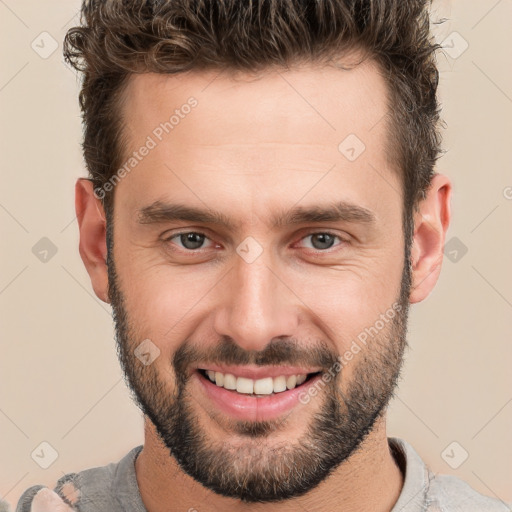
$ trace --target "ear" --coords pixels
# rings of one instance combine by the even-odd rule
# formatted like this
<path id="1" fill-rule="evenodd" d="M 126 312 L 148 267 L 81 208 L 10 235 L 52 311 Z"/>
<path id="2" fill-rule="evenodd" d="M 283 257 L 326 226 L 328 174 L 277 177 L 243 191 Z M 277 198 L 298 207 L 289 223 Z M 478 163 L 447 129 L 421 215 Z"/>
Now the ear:
<path id="1" fill-rule="evenodd" d="M 106 219 L 103 207 L 100 200 L 94 194 L 93 184 L 89 179 L 81 178 L 77 180 L 75 187 L 75 208 L 78 221 L 80 237 L 79 247 L 79 251 L 88 273 L 95 293 L 102 301 L 109 303 L 108 294 L 108 275 L 106 261 L 107 257 L 106 236 Z"/>
<path id="2" fill-rule="evenodd" d="M 410 295 L 410 303 L 416 303 L 422 301 L 431 293 L 438 279 L 443 259 L 443 252 L 446 234 L 451 218 L 450 202 L 452 187 L 449 178 L 443 175 L 436 174 L 433 178 L 425 198 L 420 203 L 414 217 L 414 233 L 411 251 L 412 277 L 412 285 Z"/>

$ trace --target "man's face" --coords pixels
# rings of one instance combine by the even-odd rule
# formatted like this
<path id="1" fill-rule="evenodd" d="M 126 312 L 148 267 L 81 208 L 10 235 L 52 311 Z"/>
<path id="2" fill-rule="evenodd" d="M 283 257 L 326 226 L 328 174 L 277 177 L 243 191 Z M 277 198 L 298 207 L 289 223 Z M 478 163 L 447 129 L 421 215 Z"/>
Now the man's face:
<path id="1" fill-rule="evenodd" d="M 276 501 L 298 496 L 313 488 L 356 450 L 389 401 L 399 372 L 404 348 L 409 286 L 402 228 L 402 189 L 398 173 L 386 162 L 386 85 L 374 65 L 368 62 L 350 71 L 304 67 L 285 72 L 266 72 L 257 79 L 242 75 L 236 78 L 211 72 L 171 76 L 144 74 L 130 80 L 123 109 L 130 152 L 145 145 L 150 148 L 116 186 L 113 237 L 109 242 L 109 294 L 115 314 L 120 358 L 136 400 L 184 471 L 215 492 L 247 501 Z M 203 220 L 173 219 L 169 212 L 184 213 L 171 204 L 220 214 L 231 226 Z M 241 392 L 219 388 L 203 370 L 231 370 Z M 278 390 L 283 378 L 308 373 L 308 379 L 294 389 L 261 396 L 270 381 Z M 159 355 L 148 365 L 140 361 L 137 348 L 145 339 L 150 355 Z M 257 397 L 242 387 L 262 379 Z M 322 217 L 320 210 L 331 210 L 338 204 L 339 218 Z M 172 128 L 161 128 L 178 109 Z M 299 216 L 314 208 L 318 216 Z M 254 375 L 253 381 L 236 378 Z"/>

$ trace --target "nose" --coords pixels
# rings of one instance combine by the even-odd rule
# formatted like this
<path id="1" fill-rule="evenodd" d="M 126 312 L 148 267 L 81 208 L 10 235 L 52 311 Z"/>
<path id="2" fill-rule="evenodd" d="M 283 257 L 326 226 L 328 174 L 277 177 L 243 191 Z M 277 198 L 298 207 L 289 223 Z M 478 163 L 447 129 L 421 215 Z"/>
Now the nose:
<path id="1" fill-rule="evenodd" d="M 241 258 L 235 257 L 234 266 L 222 282 L 221 303 L 215 312 L 214 328 L 217 334 L 229 337 L 243 349 L 261 351 L 271 342 L 273 338 L 294 336 L 299 322 L 299 313 L 298 300 L 267 259 L 264 251 L 256 261 L 248 263 Z"/>

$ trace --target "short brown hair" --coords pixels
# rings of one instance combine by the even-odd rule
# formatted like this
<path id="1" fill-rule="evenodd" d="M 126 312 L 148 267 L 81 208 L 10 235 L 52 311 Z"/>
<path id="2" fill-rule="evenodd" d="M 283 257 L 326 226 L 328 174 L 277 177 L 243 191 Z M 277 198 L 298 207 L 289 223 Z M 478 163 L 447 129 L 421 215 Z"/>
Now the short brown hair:
<path id="1" fill-rule="evenodd" d="M 80 102 L 84 127 L 83 153 L 95 189 L 103 186 L 122 164 L 125 145 L 121 112 L 122 91 L 132 73 L 153 72 L 173 74 L 193 70 L 215 69 L 254 72 L 277 66 L 289 67 L 298 62 L 328 63 L 355 48 L 376 61 L 388 84 L 389 96 L 388 112 L 389 122 L 387 152 L 388 160 L 401 173 L 404 193 L 404 227 L 406 238 L 410 242 L 413 208 L 423 197 L 431 181 L 435 162 L 441 153 L 439 106 L 437 100 L 438 72 L 435 62 L 435 52 L 440 46 L 433 42 L 430 32 L 429 0 L 103 0 L 83 0 L 80 26 L 71 28 L 65 36 L 64 53 L 66 61 L 83 74 Z M 101 198 L 108 215 L 113 205 L 113 191 Z"/>

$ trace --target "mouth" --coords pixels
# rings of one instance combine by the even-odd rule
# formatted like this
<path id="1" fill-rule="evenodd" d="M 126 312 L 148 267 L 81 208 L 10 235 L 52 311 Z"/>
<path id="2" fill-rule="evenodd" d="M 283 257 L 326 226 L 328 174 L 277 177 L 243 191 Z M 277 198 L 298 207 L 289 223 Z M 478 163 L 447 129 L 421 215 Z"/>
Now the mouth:
<path id="1" fill-rule="evenodd" d="M 259 378 L 253 378 L 198 367 L 193 373 L 193 380 L 199 384 L 200 392 L 213 407 L 229 417 L 246 421 L 262 421 L 275 419 L 297 408 L 309 406 L 309 398 L 305 401 L 301 398 L 308 394 L 310 388 L 316 385 L 322 379 L 322 372 L 318 371 L 305 373 L 288 373 L 295 370 L 287 369 L 287 375 L 277 373 L 279 369 L 266 373 L 274 373 L 274 376 L 264 376 L 260 374 Z M 318 394 L 318 390 L 309 394 L 313 396 Z"/>
<path id="2" fill-rule="evenodd" d="M 253 379 L 232 374 L 212 370 L 198 369 L 197 371 L 203 378 L 208 380 L 216 386 L 235 393 L 260 398 L 285 392 L 300 387 L 322 372 L 301 373 L 288 375 L 269 376 L 257 379 Z"/>

